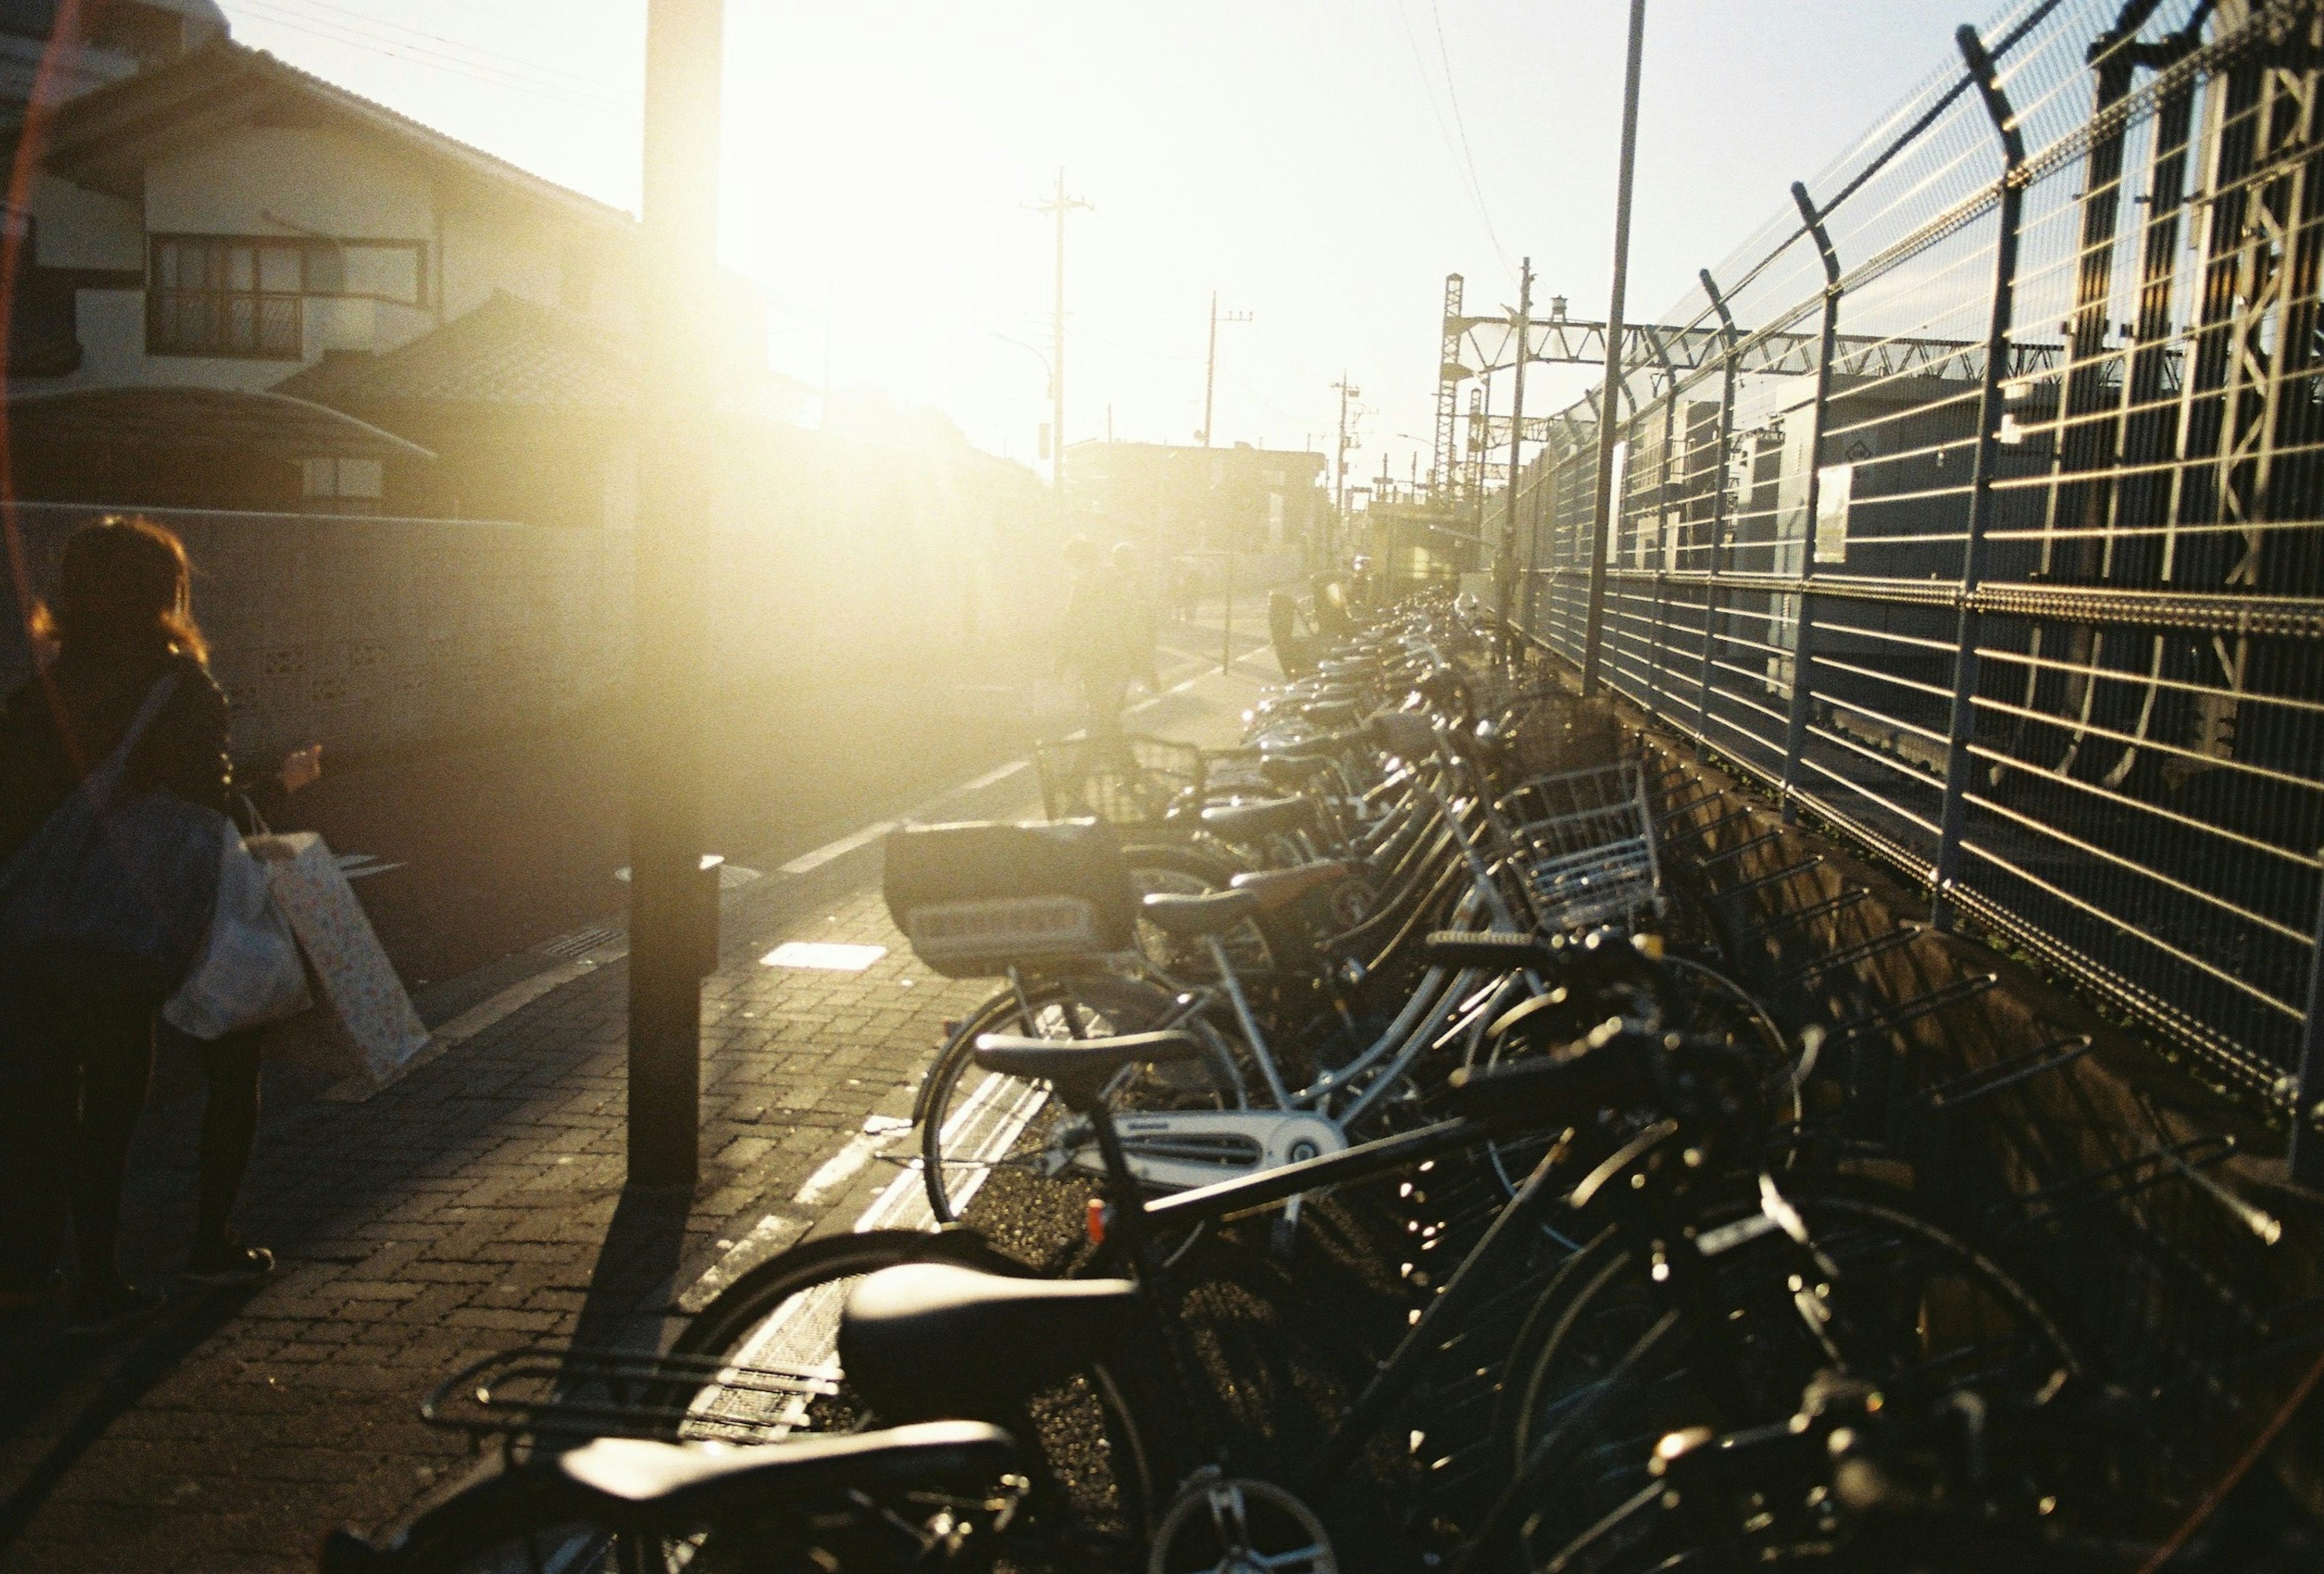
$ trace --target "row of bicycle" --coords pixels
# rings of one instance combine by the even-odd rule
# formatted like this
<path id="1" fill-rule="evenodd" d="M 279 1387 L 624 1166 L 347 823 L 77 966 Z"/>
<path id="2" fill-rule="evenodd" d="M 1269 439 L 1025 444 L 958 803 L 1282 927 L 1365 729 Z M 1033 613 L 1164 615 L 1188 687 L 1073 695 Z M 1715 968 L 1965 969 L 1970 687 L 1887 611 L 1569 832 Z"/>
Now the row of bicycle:
<path id="1" fill-rule="evenodd" d="M 1802 1562 L 1847 1569 L 2117 1568 L 2126 1546 L 2113 1468 L 2137 1420 L 2024 1275 L 1900 1193 L 1840 1173 L 1823 1113 L 1839 1101 L 1813 1037 L 1791 1038 L 1702 943 L 1637 767 L 1600 756 L 1588 720 L 1453 603 L 1405 606 L 1252 711 L 1246 748 L 1206 754 L 1139 739 L 1064 745 L 1042 759 L 1052 824 L 907 828 L 890 841 L 885 887 L 893 919 L 927 966 L 996 986 L 937 1051 L 914 1111 L 932 1229 L 872 1229 L 807 1241 L 724 1290 L 665 1352 L 527 1348 L 459 1374 L 429 1403 L 431 1417 L 498 1444 L 498 1468 L 377 1546 L 342 1533 L 325 1567 L 521 1569 L 1638 1569 Z"/>

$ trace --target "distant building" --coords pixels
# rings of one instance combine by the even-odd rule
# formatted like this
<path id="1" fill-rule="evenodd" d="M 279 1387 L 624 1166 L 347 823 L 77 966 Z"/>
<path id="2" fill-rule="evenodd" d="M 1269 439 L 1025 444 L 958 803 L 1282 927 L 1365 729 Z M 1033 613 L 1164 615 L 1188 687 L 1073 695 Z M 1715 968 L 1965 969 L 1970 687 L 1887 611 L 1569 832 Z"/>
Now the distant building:
<path id="1" fill-rule="evenodd" d="M 630 397 L 641 330 L 638 225 L 629 216 L 226 37 L 221 25 L 196 47 L 59 103 L 29 127 L 41 173 L 19 224 L 30 244 L 6 373 L 11 440 L 23 496 L 50 501 L 356 513 L 439 514 L 623 528 L 634 519 L 637 456 Z M 727 279 L 728 363 L 702 369 L 722 407 L 756 420 L 795 419 L 808 391 L 765 370 L 764 304 L 743 280 Z"/>
<path id="2" fill-rule="evenodd" d="M 1068 515 L 1104 520 L 1100 529 L 1139 540 L 1160 555 L 1226 550 L 1245 553 L 1309 549 L 1324 542 L 1331 500 L 1323 485 L 1325 456 L 1317 452 L 1259 449 L 1246 444 L 1218 447 L 1093 441 L 1068 446 L 1065 457 L 1065 489 Z"/>

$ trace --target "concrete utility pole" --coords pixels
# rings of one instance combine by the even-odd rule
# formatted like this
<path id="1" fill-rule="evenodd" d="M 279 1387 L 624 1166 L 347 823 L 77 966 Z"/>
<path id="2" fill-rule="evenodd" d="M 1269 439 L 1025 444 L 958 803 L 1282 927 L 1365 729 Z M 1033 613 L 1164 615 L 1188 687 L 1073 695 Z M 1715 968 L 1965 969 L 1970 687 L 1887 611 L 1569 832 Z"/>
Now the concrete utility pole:
<path id="1" fill-rule="evenodd" d="M 1360 397 L 1360 389 L 1351 382 L 1343 367 L 1342 378 L 1331 386 L 1339 392 L 1339 415 L 1334 477 L 1334 511 L 1339 532 L 1343 539 L 1346 532 L 1346 469 L 1351 443 L 1349 429 L 1351 399 Z"/>
<path id="2" fill-rule="evenodd" d="M 1066 196 L 1062 166 L 1056 170 L 1055 193 L 1051 200 L 1033 205 L 1034 210 L 1052 216 L 1055 224 L 1055 259 L 1051 387 L 1053 418 L 1050 428 L 1053 492 L 1061 502 L 1063 496 L 1063 464 L 1065 446 L 1065 243 L 1067 216 L 1074 209 L 1094 209 L 1091 203 Z"/>
<path id="3" fill-rule="evenodd" d="M 703 842 L 711 525 L 715 506 L 707 430 L 715 396 L 716 322 L 710 305 L 717 245 L 724 0 L 649 0 L 646 46 L 643 181 L 645 357 L 637 408 L 643 486 L 636 535 L 627 1109 L 629 1182 L 642 1185 L 691 1185 L 698 1176 L 699 987 L 716 907 L 705 900 Z"/>
<path id="4" fill-rule="evenodd" d="M 1512 318 L 1517 352 L 1514 373 L 1508 485 L 1504 492 L 1505 514 L 1498 574 L 1499 595 L 1499 616 L 1501 623 L 1505 656 L 1513 663 L 1517 642 L 1509 626 L 1515 575 L 1517 502 L 1521 485 L 1521 437 L 1524 416 L 1525 379 L 1530 325 L 1530 294 L 1533 279 L 1529 256 L 1522 260 L 1519 306 Z"/>
<path id="5" fill-rule="evenodd" d="M 1624 314 L 1646 0 L 1631 0 L 1618 188 L 1611 288 L 1606 327 L 1606 372 L 1599 414 L 1600 428 L 1582 682 L 1584 695 L 1595 695 L 1600 676 L 1608 549 L 1612 520 L 1619 503 L 1611 496 L 1623 366 Z"/>
<path id="6" fill-rule="evenodd" d="M 1250 311 L 1231 311 L 1222 318 L 1217 291 L 1213 290 L 1211 299 L 1203 421 L 1200 438 L 1203 446 L 1209 447 L 1213 443 L 1213 392 L 1216 362 L 1217 330 L 1222 320 L 1231 323 L 1247 323 L 1254 319 Z"/>

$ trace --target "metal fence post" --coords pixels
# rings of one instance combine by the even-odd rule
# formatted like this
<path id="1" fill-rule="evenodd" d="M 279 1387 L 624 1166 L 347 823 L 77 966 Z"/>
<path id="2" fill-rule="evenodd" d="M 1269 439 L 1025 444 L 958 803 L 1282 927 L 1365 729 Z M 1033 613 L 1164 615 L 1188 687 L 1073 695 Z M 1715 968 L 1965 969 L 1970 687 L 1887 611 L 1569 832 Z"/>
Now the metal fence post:
<path id="1" fill-rule="evenodd" d="M 2324 1108 L 2324 882 L 2319 882 L 2319 913 L 2303 1025 L 2301 1058 L 2293 1082 L 2288 1156 L 2292 1179 L 2307 1187 L 2324 1189 L 2324 1132 L 2314 1124 L 2320 1108 Z"/>
<path id="2" fill-rule="evenodd" d="M 1606 327 L 1606 373 L 1600 403 L 1592 534 L 1588 567 L 1588 593 L 1582 659 L 1582 691 L 1585 697 L 1594 695 L 1600 684 L 1609 537 L 1618 527 L 1618 499 L 1610 497 L 1615 444 L 1613 425 L 1627 370 L 1624 351 L 1626 290 L 1646 0 L 1631 0 L 1626 61 L 1624 109 L 1618 170 L 1612 276 Z"/>
<path id="3" fill-rule="evenodd" d="M 1721 403 L 1716 433 L 1713 501 L 1709 560 L 1711 576 L 1706 585 L 1699 708 L 1698 759 L 1706 759 L 1711 750 L 1710 733 L 1723 575 L 1725 571 L 1728 482 L 1736 389 L 1738 330 L 1726 301 L 1707 269 L 1699 272 L 1699 278 L 1720 322 L 1723 341 Z"/>
<path id="4" fill-rule="evenodd" d="M 1674 445 L 1677 373 L 1659 332 L 1644 329 L 1663 368 L 1665 382 L 1662 447 L 1657 478 L 1654 582 L 1646 687 L 1650 709 L 1664 694 L 1663 660 L 1668 611 L 1671 470 Z"/>
<path id="5" fill-rule="evenodd" d="M 1794 182 L 1790 190 L 1823 266 L 1826 276 L 1815 388 L 1809 437 L 1801 570 L 1790 699 L 1782 774 L 1782 817 L 1786 824 L 1796 820 L 1801 770 L 1812 711 L 1815 598 L 1810 587 L 1815 573 L 1815 540 L 1820 498 L 1822 437 L 1828 410 L 1841 286 L 1840 263 L 1821 216 L 1803 183 Z"/>
<path id="6" fill-rule="evenodd" d="M 1940 927 L 1950 928 L 1957 920 L 1953 897 L 1959 881 L 1966 792 L 1970 773 L 1981 628 L 1975 596 L 1983 575 L 1987 537 L 1995 508 L 1993 489 L 2022 221 L 2024 187 L 2018 177 L 2024 161 L 2024 143 L 1994 62 L 1973 28 L 1964 23 L 1955 37 L 2002 143 L 2004 158 L 1995 272 L 1964 552 L 1953 688 L 1949 722 L 1946 775 L 1932 888 L 1932 920 Z"/>

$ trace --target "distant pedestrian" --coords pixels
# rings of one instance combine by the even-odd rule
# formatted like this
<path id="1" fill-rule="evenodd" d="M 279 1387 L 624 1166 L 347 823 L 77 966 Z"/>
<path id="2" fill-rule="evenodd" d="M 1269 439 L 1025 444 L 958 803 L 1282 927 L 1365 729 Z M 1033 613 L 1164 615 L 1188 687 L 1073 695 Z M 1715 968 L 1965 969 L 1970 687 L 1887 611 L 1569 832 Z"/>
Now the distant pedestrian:
<path id="1" fill-rule="evenodd" d="M 1342 643 L 1353 634 L 1354 626 L 1342 583 L 1333 575 L 1323 573 L 1311 576 L 1312 607 L 1312 623 L 1319 642 L 1327 645 Z"/>
<path id="2" fill-rule="evenodd" d="M 1158 630 L 1148 582 L 1138 548 L 1129 541 L 1117 543 L 1111 552 L 1111 564 L 1122 581 L 1126 607 L 1124 634 L 1135 677 L 1143 681 L 1149 694 L 1160 694 L 1158 669 Z"/>
<path id="3" fill-rule="evenodd" d="M 116 751 L 142 715 L 145 728 L 128 750 L 116 805 L 157 792 L 198 807 L 231 815 L 239 800 L 227 754 L 226 709 L 191 609 L 188 557 L 175 535 L 148 520 L 112 518 L 84 526 L 67 542 L 53 603 L 33 608 L 30 632 L 45 660 L 0 713 L 0 870 L 5 870 L 87 777 Z M 152 1073 L 157 1010 L 179 982 L 145 962 L 92 943 L 55 949 L 0 944 L 0 1308 L 40 1302 L 60 1286 L 56 1266 L 69 1218 L 78 1266 L 70 1324 L 88 1330 L 108 1327 L 158 1303 L 160 1297 L 123 1279 L 115 1254 L 127 1155 Z M 254 1275 L 272 1267 L 271 1256 L 235 1240 L 226 1220 L 257 1125 L 258 1060 L 255 1036 L 243 1033 L 201 1046 L 209 1088 L 201 1146 L 200 1235 L 189 1266 L 198 1274 Z M 89 895 L 149 914 L 172 908 L 198 933 L 208 920 L 206 896 L 134 878 L 133 890 Z M 304 750 L 258 788 L 273 797 L 304 786 L 319 773 L 318 750 Z"/>
<path id="4" fill-rule="evenodd" d="M 1086 536 L 1076 536 L 1066 542 L 1062 554 L 1074 577 L 1063 627 L 1058 672 L 1077 671 L 1082 684 L 1089 734 L 1093 739 L 1120 741 L 1126 691 L 1139 665 L 1129 630 L 1128 590 L 1120 574 Z"/>

